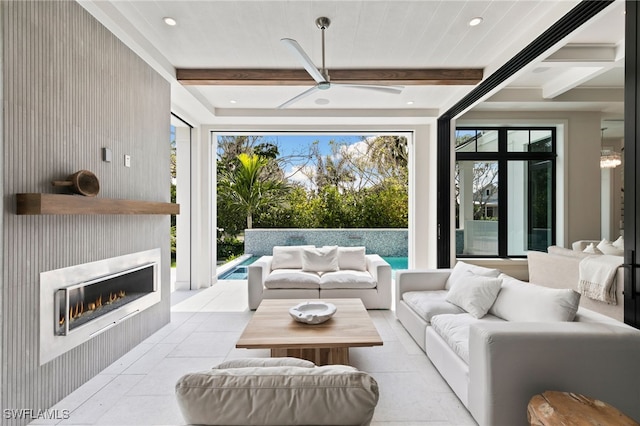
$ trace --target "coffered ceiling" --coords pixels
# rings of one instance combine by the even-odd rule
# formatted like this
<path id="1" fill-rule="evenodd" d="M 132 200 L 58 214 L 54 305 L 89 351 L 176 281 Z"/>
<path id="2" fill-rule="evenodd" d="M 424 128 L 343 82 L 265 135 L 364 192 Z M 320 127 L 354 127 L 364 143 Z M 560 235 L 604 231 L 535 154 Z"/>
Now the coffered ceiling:
<path id="1" fill-rule="evenodd" d="M 579 1 L 525 0 L 348 0 L 252 1 L 200 0 L 80 0 L 80 4 L 172 82 L 172 104 L 177 111 L 189 111 L 205 123 L 218 117 L 248 117 L 260 115 L 327 115 L 343 113 L 437 116 L 474 88 L 474 84 L 405 84 L 400 95 L 332 85 L 329 90 L 319 90 L 284 109 L 277 110 L 277 106 L 313 86 L 315 82 L 309 77 L 307 83 L 263 85 L 230 84 L 226 85 L 183 85 L 178 80 L 176 70 L 193 69 L 303 70 L 300 61 L 280 42 L 282 38 L 294 38 L 318 67 L 322 64 L 321 33 L 314 21 L 321 16 L 330 17 L 331 25 L 326 30 L 326 65 L 331 76 L 331 70 L 438 69 L 456 70 L 480 69 L 484 79 L 576 5 Z M 598 16 L 514 77 L 475 108 L 486 110 L 550 110 L 570 109 L 601 112 L 621 119 L 623 102 L 622 89 L 624 73 L 624 2 L 620 1 L 608 7 Z M 178 24 L 170 27 L 162 20 L 166 17 L 174 18 Z M 474 17 L 482 17 L 481 25 L 470 26 L 469 22 Z"/>

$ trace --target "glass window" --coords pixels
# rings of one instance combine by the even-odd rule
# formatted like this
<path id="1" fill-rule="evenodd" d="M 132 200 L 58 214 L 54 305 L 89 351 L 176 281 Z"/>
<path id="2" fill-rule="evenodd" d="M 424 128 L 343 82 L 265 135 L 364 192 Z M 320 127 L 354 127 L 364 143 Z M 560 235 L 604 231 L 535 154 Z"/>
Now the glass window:
<path id="1" fill-rule="evenodd" d="M 507 148 L 508 152 L 552 152 L 552 130 L 526 130 L 508 130 L 507 135 Z"/>
<path id="2" fill-rule="evenodd" d="M 525 256 L 528 250 L 544 251 L 555 242 L 555 128 L 528 128 L 504 127 L 488 129 L 457 128 L 456 133 L 455 193 L 456 199 L 456 253 L 458 257 L 473 256 L 489 256 L 510 257 Z"/>
<path id="3" fill-rule="evenodd" d="M 507 211 L 508 229 L 508 256 L 524 256 L 528 250 L 545 251 L 552 243 L 552 201 L 551 197 L 552 191 L 551 185 L 552 179 L 552 162 L 548 160 L 533 160 L 529 161 L 508 161 L 508 207 Z"/>
<path id="4" fill-rule="evenodd" d="M 479 130 L 457 129 L 455 133 L 456 152 L 498 152 L 499 144 L 499 133 L 495 130 Z"/>
<path id="5" fill-rule="evenodd" d="M 531 134 L 530 141 L 530 152 L 553 152 L 553 136 L 551 130 L 543 130 L 535 131 L 533 130 L 529 133 Z"/>
<path id="6" fill-rule="evenodd" d="M 498 256 L 498 163 L 494 161 L 485 162 L 471 161 L 457 161 L 455 169 L 456 215 L 456 253 L 466 255 L 479 255 Z"/>
<path id="7" fill-rule="evenodd" d="M 498 152 L 499 145 L 498 140 L 498 131 L 492 130 L 482 130 L 478 131 L 477 140 L 477 152 Z"/>
<path id="8" fill-rule="evenodd" d="M 455 148 L 457 152 L 475 152 L 476 148 L 476 130 L 456 130 L 455 135 Z"/>
<path id="9" fill-rule="evenodd" d="M 507 148 L 509 152 L 529 152 L 529 130 L 509 130 L 507 133 Z"/>

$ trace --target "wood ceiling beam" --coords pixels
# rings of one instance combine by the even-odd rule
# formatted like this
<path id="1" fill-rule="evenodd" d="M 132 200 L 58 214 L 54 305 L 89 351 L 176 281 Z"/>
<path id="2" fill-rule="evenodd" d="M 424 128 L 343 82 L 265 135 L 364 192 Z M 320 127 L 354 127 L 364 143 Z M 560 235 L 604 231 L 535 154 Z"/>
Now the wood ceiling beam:
<path id="1" fill-rule="evenodd" d="M 483 69 L 369 69 L 365 70 L 343 69 L 330 70 L 331 81 L 336 82 L 358 84 L 426 85 L 476 85 L 483 79 Z M 289 85 L 310 85 L 315 84 L 306 71 L 301 69 L 185 69 L 177 68 L 176 73 L 177 80 L 184 85 L 243 85 L 256 86 Z"/>

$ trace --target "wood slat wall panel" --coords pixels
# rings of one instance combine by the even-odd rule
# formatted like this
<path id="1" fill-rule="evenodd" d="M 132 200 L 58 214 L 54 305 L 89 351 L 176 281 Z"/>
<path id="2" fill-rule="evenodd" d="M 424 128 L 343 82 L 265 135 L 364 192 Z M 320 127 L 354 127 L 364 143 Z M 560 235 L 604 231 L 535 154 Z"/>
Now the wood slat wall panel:
<path id="1" fill-rule="evenodd" d="M 50 186 L 50 180 L 63 178 L 80 169 L 92 170 L 100 179 L 101 191 L 98 197 L 169 202 L 169 133 L 170 85 L 75 2 L 25 1 L 2 1 L 2 95 L 3 99 L 1 164 L 3 199 L 2 231 L 3 235 L 0 313 L 1 329 L 0 406 L 4 409 L 47 409 L 169 321 L 169 266 L 169 216 L 16 216 L 15 193 L 36 192 L 52 193 L 61 191 Z M 38 318 L 39 272 L 150 249 L 162 246 L 161 282 L 164 299 L 159 304 L 44 365 L 39 365 Z M 112 163 L 101 162 L 101 147 L 109 147 L 113 153 Z M 26 424 L 26 422 L 2 417 L 2 424 Z M 132 167 L 124 168 L 124 154 L 132 155 Z"/>

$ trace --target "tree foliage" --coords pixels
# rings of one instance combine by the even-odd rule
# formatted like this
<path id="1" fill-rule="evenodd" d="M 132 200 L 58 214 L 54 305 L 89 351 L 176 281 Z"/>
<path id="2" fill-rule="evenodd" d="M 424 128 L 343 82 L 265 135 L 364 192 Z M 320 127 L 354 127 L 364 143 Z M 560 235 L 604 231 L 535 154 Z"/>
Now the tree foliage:
<path id="1" fill-rule="evenodd" d="M 237 157 L 238 163 L 233 168 L 225 170 L 218 184 L 219 201 L 231 205 L 246 218 L 246 227 L 250 230 L 253 226 L 253 216 L 261 207 L 279 203 L 280 199 L 286 190 L 286 184 L 278 178 L 274 178 L 267 170 L 269 159 L 258 155 L 251 155 L 241 152 Z"/>
<path id="2" fill-rule="evenodd" d="M 331 141 L 330 153 L 323 155 L 317 142 L 296 154 L 295 158 L 281 156 L 277 146 L 254 137 L 241 136 L 235 137 L 228 136 L 221 141 L 218 151 L 218 225 L 226 235 L 238 235 L 245 227 L 276 228 L 403 228 L 408 226 L 408 147 L 406 137 L 380 136 L 349 145 Z M 304 175 L 305 179 L 291 180 L 293 174 Z M 273 184 L 273 192 L 268 188 Z"/>

